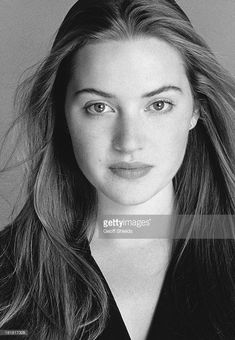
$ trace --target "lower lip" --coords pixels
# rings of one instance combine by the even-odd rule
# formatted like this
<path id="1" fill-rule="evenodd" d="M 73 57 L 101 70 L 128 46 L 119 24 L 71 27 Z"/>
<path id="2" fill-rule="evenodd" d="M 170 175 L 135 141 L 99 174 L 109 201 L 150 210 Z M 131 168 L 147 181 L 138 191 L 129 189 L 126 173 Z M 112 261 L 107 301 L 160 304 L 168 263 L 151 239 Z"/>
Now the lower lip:
<path id="1" fill-rule="evenodd" d="M 120 168 L 110 168 L 111 171 L 116 175 L 122 178 L 129 179 L 135 179 L 140 178 L 148 174 L 150 171 L 152 167 L 145 167 L 143 168 L 126 169 Z"/>

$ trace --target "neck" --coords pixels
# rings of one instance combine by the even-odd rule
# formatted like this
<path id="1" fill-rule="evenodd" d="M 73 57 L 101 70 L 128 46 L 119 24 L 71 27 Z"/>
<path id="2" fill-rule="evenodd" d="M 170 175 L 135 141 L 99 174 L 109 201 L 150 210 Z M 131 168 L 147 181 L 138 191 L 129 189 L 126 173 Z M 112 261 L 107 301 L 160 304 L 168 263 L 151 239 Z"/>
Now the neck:
<path id="1" fill-rule="evenodd" d="M 98 193 L 98 212 L 99 216 L 104 215 L 172 215 L 174 208 L 174 191 L 173 184 L 171 181 L 167 186 L 149 200 L 146 202 L 134 205 L 123 205 L 115 202 L 111 200 L 101 192 Z"/>
<path id="2" fill-rule="evenodd" d="M 150 199 L 146 202 L 140 204 L 134 205 L 122 205 L 111 200 L 106 196 L 102 193 L 98 192 L 98 219 L 105 215 L 172 215 L 174 211 L 174 190 L 172 182 Z M 148 239 L 120 238 L 113 238 L 112 235 L 108 239 L 109 243 L 113 246 L 128 248 L 133 247 L 146 245 L 155 242 L 169 242 L 165 239 Z M 93 237 L 93 242 L 99 239 L 99 229 L 103 227 L 98 223 L 97 223 L 95 227 L 95 231 Z M 107 242 L 107 238 L 103 240 L 101 238 L 99 242 L 103 243 L 103 241 Z M 169 228 L 169 233 L 171 232 L 170 227 L 166 226 L 166 228 Z"/>

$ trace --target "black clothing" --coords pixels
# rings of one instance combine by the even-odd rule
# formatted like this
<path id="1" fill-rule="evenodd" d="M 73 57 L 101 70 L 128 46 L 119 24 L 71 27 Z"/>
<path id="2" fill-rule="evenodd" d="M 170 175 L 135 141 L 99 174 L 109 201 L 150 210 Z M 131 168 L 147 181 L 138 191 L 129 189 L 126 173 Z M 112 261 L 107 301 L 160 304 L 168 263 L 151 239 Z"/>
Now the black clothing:
<path id="1" fill-rule="evenodd" d="M 198 278 L 197 267 L 204 265 L 198 259 L 195 254 L 195 240 L 190 240 L 176 268 L 177 259 L 185 240 L 178 240 L 178 244 L 169 263 L 165 276 L 159 298 L 154 313 L 149 331 L 145 340 L 217 340 L 221 339 L 226 340 L 235 340 L 235 337 L 221 333 L 217 327 L 213 327 L 212 321 L 214 299 L 213 294 L 218 294 L 217 286 L 219 279 L 205 272 L 204 278 Z M 89 245 L 87 242 L 87 258 L 101 276 L 109 294 L 110 314 L 106 327 L 97 340 L 131 340 L 117 305 L 108 285 L 98 265 L 91 254 Z M 227 334 L 232 334 L 229 329 L 233 329 L 235 319 L 234 315 L 227 317 L 222 312 L 224 308 L 222 308 L 219 317 L 222 324 L 227 324 Z M 217 240 L 213 242 L 219 247 L 221 240 Z M 216 301 L 214 306 L 217 308 Z"/>
<path id="2" fill-rule="evenodd" d="M 199 262 L 194 250 L 194 241 L 191 240 L 185 250 L 176 271 L 174 272 L 178 253 L 181 248 L 180 242 L 178 242 L 179 247 L 175 251 L 171 259 L 167 269 L 158 301 L 146 340 L 217 340 L 221 339 L 228 340 L 234 340 L 235 338 L 227 336 L 223 337 L 218 336 L 219 331 L 213 327 L 211 320 L 211 316 L 214 311 L 213 303 L 219 299 L 213 299 L 213 294 L 218 292 L 219 279 L 214 276 L 212 272 L 209 273 L 209 277 L 205 270 L 205 277 L 198 277 L 197 267 L 204 265 Z M 96 340 L 131 340 L 124 323 L 117 305 L 108 285 L 98 265 L 92 256 L 89 245 L 86 239 L 83 249 L 86 259 L 100 275 L 108 292 L 109 306 L 109 316 L 106 327 Z M 4 258 L 3 252 L 6 244 L 10 244 L 7 251 L 7 257 L 12 259 L 14 265 L 13 251 L 14 245 L 14 236 L 10 237 L 8 233 L 0 231 L 0 274 L 0 281 L 4 282 L 4 277 L 13 272 L 14 270 Z M 26 311 L 27 314 L 13 319 L 1 329 L 16 330 L 27 330 L 27 322 L 30 322 L 31 311 Z M 222 328 L 227 329 L 229 334 L 231 334 L 229 330 L 233 328 L 234 315 L 224 317 L 223 313 L 225 305 L 223 305 L 219 315 L 222 324 L 227 326 Z M 4 292 L 0 291 L 0 306 L 2 301 L 9 301 L 11 297 L 11 284 L 8 280 Z M 0 336 L 0 340 L 16 340 L 31 339 L 24 336 Z M 217 304 L 215 310 L 219 310 Z M 221 242 L 218 241 L 218 248 Z"/>
<path id="3" fill-rule="evenodd" d="M 178 320 L 178 313 L 173 303 L 173 297 L 171 296 L 170 283 L 170 279 L 171 269 L 169 265 L 168 267 L 162 287 L 161 291 L 151 324 L 146 340 L 187 340 L 191 339 L 187 337 L 187 332 L 185 332 L 184 324 L 185 320 Z M 122 318 L 119 310 L 114 298 L 108 285 L 98 265 L 95 260 L 92 256 L 89 248 L 88 258 L 93 266 L 100 274 L 108 290 L 110 301 L 110 317 L 106 327 L 102 334 L 98 338 L 97 340 L 109 340 L 114 339 L 127 340 L 131 340 L 129 334 Z"/>

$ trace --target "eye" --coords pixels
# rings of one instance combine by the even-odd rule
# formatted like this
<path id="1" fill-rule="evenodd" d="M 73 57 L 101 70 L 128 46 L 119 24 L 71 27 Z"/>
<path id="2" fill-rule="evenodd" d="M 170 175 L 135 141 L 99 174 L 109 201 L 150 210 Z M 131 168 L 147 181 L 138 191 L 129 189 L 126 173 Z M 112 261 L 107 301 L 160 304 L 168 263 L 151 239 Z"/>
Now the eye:
<path id="1" fill-rule="evenodd" d="M 149 110 L 160 111 L 158 112 L 165 113 L 171 111 L 171 109 L 172 109 L 174 105 L 171 101 L 167 100 L 159 100 L 157 101 L 156 101 L 150 105 L 148 106 L 146 111 Z"/>
<path id="2" fill-rule="evenodd" d="M 91 104 L 85 106 L 84 108 L 87 113 L 94 114 L 101 114 L 107 112 L 113 112 L 114 110 L 108 105 L 102 102 L 99 102 Z"/>

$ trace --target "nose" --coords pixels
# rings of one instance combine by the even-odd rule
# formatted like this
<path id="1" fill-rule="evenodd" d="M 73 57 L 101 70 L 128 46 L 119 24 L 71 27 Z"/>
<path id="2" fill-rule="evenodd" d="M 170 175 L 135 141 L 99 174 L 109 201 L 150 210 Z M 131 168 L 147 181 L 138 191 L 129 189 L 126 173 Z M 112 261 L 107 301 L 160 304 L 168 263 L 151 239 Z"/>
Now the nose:
<path id="1" fill-rule="evenodd" d="M 145 133 L 146 133 L 144 125 L 140 118 L 135 114 L 126 114 L 124 113 L 118 117 L 118 121 L 115 127 L 115 132 L 113 140 L 113 146 L 115 150 L 125 153 L 132 153 L 138 150 L 143 149 L 144 145 Z"/>

